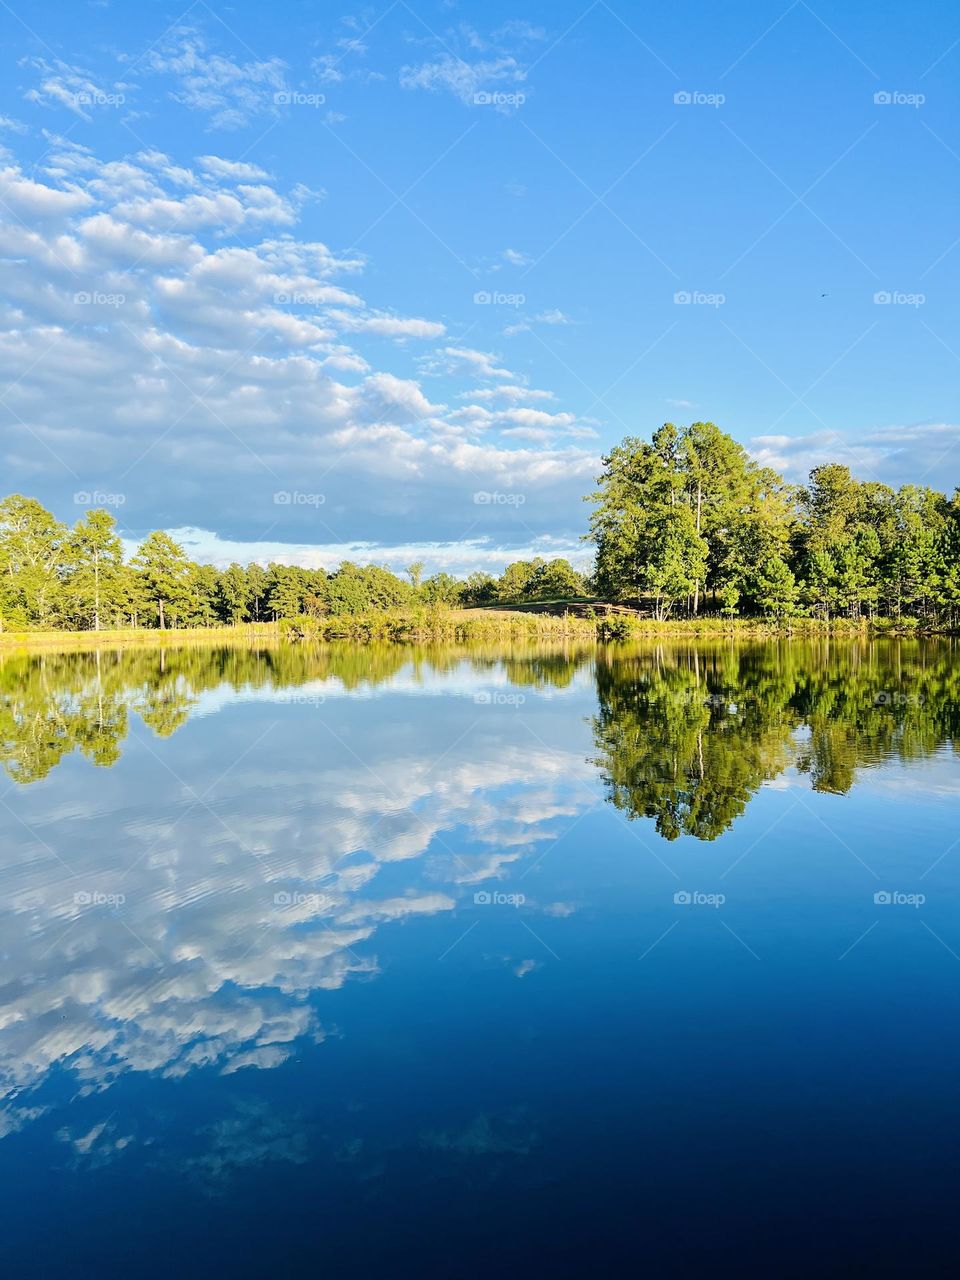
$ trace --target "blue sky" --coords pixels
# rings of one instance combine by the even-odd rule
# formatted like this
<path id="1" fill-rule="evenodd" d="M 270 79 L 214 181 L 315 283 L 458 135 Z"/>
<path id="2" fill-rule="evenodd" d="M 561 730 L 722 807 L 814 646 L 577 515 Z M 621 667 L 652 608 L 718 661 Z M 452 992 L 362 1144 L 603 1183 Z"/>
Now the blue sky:
<path id="1" fill-rule="evenodd" d="M 577 554 L 601 452 L 627 433 L 647 435 L 662 422 L 712 419 L 795 480 L 825 458 L 844 459 L 863 477 L 954 488 L 960 481 L 957 324 L 960 14 L 952 6 L 782 3 L 637 5 L 597 3 L 383 3 L 356 10 L 324 3 L 167 5 L 148 3 L 1 4 L 0 361 L 4 488 L 32 493 L 72 520 L 85 499 L 111 503 L 128 538 L 165 526 L 207 559 L 268 556 L 332 565 L 345 556 L 402 565 L 418 554 L 432 567 L 496 567 L 519 554 Z"/>

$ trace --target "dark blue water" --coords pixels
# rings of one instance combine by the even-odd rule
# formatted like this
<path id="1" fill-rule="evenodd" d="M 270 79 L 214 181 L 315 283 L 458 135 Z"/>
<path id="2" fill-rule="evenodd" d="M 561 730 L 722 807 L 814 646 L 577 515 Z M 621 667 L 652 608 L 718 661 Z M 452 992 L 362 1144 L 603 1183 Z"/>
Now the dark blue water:
<path id="1" fill-rule="evenodd" d="M 3 660 L 0 923 L 0 1212 L 6 1274 L 40 1276 L 352 1275 L 698 1275 L 722 1267 L 760 1275 L 955 1275 L 960 1116 L 960 662 L 948 642 L 553 653 L 374 650 L 106 654 Z"/>

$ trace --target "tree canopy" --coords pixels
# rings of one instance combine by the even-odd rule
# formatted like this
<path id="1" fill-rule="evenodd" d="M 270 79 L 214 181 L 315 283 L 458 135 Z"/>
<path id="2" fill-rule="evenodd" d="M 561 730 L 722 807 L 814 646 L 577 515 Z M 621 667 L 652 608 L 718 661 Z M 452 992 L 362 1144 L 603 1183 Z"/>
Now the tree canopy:
<path id="1" fill-rule="evenodd" d="M 682 430 L 668 422 L 648 441 L 629 436 L 605 456 L 597 490 L 589 497 L 594 505 L 589 536 L 596 545 L 595 583 L 600 594 L 612 600 L 647 598 L 658 619 L 679 611 L 696 616 L 707 602 L 712 612 L 780 618 L 800 613 L 828 619 L 887 616 L 897 620 L 956 625 L 960 608 L 960 490 L 952 499 L 928 487 L 906 485 L 896 490 L 876 481 L 858 481 L 843 464 L 831 463 L 814 468 L 805 487 L 789 485 L 780 475 L 751 459 L 741 445 L 710 422 L 697 422 Z"/>

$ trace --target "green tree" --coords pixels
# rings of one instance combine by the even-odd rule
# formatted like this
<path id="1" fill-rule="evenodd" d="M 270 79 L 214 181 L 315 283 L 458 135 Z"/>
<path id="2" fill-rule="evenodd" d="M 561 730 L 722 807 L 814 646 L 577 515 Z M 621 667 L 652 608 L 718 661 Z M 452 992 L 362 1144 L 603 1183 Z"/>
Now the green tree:
<path id="1" fill-rule="evenodd" d="M 265 603 L 267 611 L 276 619 L 298 617 L 302 612 L 307 591 L 302 572 L 299 567 L 276 564 L 268 565 Z"/>
<path id="2" fill-rule="evenodd" d="M 497 598 L 497 581 L 491 574 L 481 571 L 476 571 L 468 576 L 464 584 L 463 604 L 479 606 L 489 605 L 495 602 Z"/>
<path id="3" fill-rule="evenodd" d="M 191 595 L 191 572 L 190 563 L 182 547 L 163 531 L 155 531 L 145 539 L 131 562 L 140 578 L 145 598 L 156 611 L 159 629 L 165 629 L 168 616 L 178 618 L 189 606 Z"/>
<path id="4" fill-rule="evenodd" d="M 586 584 L 583 575 L 576 571 L 567 559 L 557 558 L 543 565 L 532 580 L 528 589 L 533 598 L 548 600 L 561 600 L 584 595 L 586 591 Z"/>
<path id="5" fill-rule="evenodd" d="M 218 575 L 217 586 L 217 598 L 218 612 L 225 622 L 235 624 L 241 622 L 247 614 L 249 603 L 249 584 L 247 572 L 237 563 L 233 563 Z"/>
<path id="6" fill-rule="evenodd" d="M 428 603 L 454 606 L 460 603 L 463 584 L 447 572 L 440 572 L 427 579 L 422 588 L 423 597 Z"/>
<path id="7" fill-rule="evenodd" d="M 687 507 L 679 506 L 663 513 L 654 531 L 653 547 L 646 566 L 644 584 L 654 597 L 654 613 L 657 620 L 665 619 L 678 599 L 691 595 L 697 583 L 703 580 L 707 562 L 708 550 L 706 542 L 696 531 L 694 515 Z"/>
<path id="8" fill-rule="evenodd" d="M 0 504 L 0 572 L 5 580 L 3 599 L 10 618 L 18 623 L 47 625 L 51 619 L 61 593 L 64 562 L 67 551 L 68 531 L 35 499 L 12 494 Z"/>
<path id="9" fill-rule="evenodd" d="M 530 598 L 531 586 L 546 563 L 540 556 L 530 561 L 518 561 L 508 564 L 499 578 L 497 586 L 497 597 L 499 601 L 506 602 L 518 601 Z"/>
<path id="10" fill-rule="evenodd" d="M 246 574 L 248 590 L 248 601 L 247 605 L 248 615 L 254 622 L 259 622 L 265 611 L 264 607 L 267 587 L 267 575 L 263 567 L 256 562 L 252 562 L 246 568 Z"/>
<path id="11" fill-rule="evenodd" d="M 116 530 L 116 519 L 106 509 L 89 510 L 76 524 L 67 541 L 71 570 L 66 589 L 73 617 L 78 618 L 94 630 L 100 631 L 103 612 L 107 610 L 115 612 L 122 602 L 123 546 Z"/>

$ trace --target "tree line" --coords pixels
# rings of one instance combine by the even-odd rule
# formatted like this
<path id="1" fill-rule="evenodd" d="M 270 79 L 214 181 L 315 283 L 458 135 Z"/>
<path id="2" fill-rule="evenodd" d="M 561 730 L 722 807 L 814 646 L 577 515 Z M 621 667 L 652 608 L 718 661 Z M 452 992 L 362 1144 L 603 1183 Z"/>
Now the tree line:
<path id="1" fill-rule="evenodd" d="M 813 469 L 805 486 L 790 485 L 775 470 L 757 464 L 737 441 L 710 422 L 697 422 L 684 429 L 665 423 L 648 441 L 628 436 L 603 459 L 588 536 L 596 543 L 595 589 L 609 599 L 646 598 L 658 620 L 678 613 L 697 615 L 706 607 L 712 612 L 781 618 L 802 615 L 824 618 L 888 617 L 903 623 L 956 625 L 960 616 L 960 489 L 951 498 L 923 485 L 905 485 L 896 490 L 880 482 L 856 480 L 846 466 L 834 462 Z"/>
<path id="2" fill-rule="evenodd" d="M 150 533 L 128 560 L 113 515 L 105 509 L 87 510 L 71 529 L 33 498 L 13 494 L 0 503 L 0 631 L 37 628 L 92 629 L 208 627 L 306 616 L 324 617 L 435 605 L 482 605 L 584 595 L 588 581 L 565 560 L 536 559 L 509 564 L 499 577 L 477 572 L 462 580 L 442 571 L 424 579 L 422 562 L 413 563 L 403 578 L 381 566 L 343 562 L 335 572 L 275 563 L 232 564 L 224 570 L 192 561 L 180 544 L 162 530 Z"/>
<path id="3" fill-rule="evenodd" d="M 791 485 L 775 470 L 758 464 L 737 441 L 708 421 L 681 428 L 666 423 L 647 441 L 629 436 L 604 456 L 587 537 L 596 545 L 595 571 L 588 578 L 564 559 L 516 560 L 497 577 L 480 571 L 461 579 L 443 571 L 424 578 L 422 562 L 412 563 L 403 577 L 382 566 L 343 562 L 335 572 L 281 564 L 231 564 L 226 570 L 194 562 L 167 532 L 153 531 L 127 560 L 113 514 L 102 509 L 87 510 L 71 529 L 34 499 L 15 494 L 0 502 L 0 629 L 58 628 L 206 627 L 311 616 L 317 618 L 434 606 L 479 606 L 590 598 L 636 602 L 659 619 L 707 612 L 732 617 L 889 618 L 902 625 L 957 627 L 960 617 L 960 489 L 950 498 L 931 487 L 857 480 L 846 466 L 832 462 L 812 469 L 806 485 Z"/>

